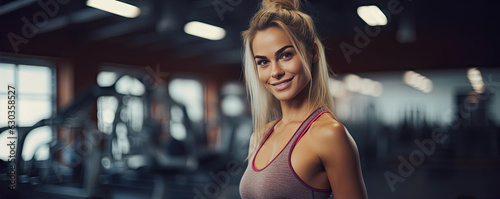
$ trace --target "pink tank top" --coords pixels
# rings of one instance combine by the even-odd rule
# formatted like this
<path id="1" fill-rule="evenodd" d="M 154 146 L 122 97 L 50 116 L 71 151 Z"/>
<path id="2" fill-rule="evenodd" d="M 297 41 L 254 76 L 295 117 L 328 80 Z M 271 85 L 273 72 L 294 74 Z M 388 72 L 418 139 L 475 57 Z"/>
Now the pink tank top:
<path id="1" fill-rule="evenodd" d="M 268 165 L 261 169 L 257 169 L 254 162 L 255 156 L 272 132 L 277 121 L 269 131 L 266 137 L 261 143 L 257 151 L 250 160 L 240 183 L 240 194 L 243 199 L 257 198 L 261 199 L 284 198 L 298 198 L 305 199 L 309 198 L 316 199 L 323 199 L 331 197 L 331 189 L 318 189 L 310 186 L 299 178 L 293 169 L 290 161 L 291 153 L 297 143 L 306 132 L 313 122 L 321 115 L 328 112 L 328 111 L 322 108 L 318 108 L 301 124 L 292 137 L 282 150 Z"/>

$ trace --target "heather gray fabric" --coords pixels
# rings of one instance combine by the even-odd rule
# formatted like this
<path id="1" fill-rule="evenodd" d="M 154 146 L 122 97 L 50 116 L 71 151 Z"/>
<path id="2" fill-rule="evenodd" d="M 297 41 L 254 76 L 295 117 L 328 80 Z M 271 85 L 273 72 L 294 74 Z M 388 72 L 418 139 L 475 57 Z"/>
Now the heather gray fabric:
<path id="1" fill-rule="evenodd" d="M 312 123 L 322 114 L 328 111 L 322 108 L 318 108 L 302 123 L 284 148 L 267 166 L 259 170 L 254 165 L 254 161 L 255 155 L 251 158 L 240 183 L 240 194 L 243 199 L 249 199 L 256 198 L 260 199 L 287 198 L 296 198 L 305 199 L 309 198 L 316 199 L 325 199 L 331 197 L 331 190 L 329 189 L 324 190 L 311 187 L 301 180 L 292 169 L 290 161 L 290 154 L 296 144 Z M 265 139 L 262 141 L 258 150 L 267 139 L 272 132 L 277 122 L 276 122 L 269 131 Z"/>

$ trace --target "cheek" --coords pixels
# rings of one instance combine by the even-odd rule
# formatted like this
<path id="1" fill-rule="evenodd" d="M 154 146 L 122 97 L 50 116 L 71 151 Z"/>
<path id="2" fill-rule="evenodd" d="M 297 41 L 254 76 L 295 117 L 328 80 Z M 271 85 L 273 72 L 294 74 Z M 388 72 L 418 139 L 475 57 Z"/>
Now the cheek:
<path id="1" fill-rule="evenodd" d="M 262 83 L 263 81 L 263 83 L 267 82 L 268 77 L 266 76 L 268 76 L 265 71 L 261 69 L 257 69 L 258 76 Z"/>
<path id="2" fill-rule="evenodd" d="M 289 72 L 294 74 L 298 74 L 305 73 L 305 71 L 303 67 L 302 62 L 301 63 L 300 59 L 296 59 L 298 60 L 295 60 L 289 63 L 287 67 L 288 71 Z"/>

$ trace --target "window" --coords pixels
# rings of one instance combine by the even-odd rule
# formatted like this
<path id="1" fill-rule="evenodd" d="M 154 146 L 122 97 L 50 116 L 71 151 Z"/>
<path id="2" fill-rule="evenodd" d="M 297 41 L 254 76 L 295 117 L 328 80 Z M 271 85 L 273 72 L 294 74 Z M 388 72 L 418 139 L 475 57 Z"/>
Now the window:
<path id="1" fill-rule="evenodd" d="M 134 142 L 139 142 L 142 135 L 144 122 L 149 110 L 146 108 L 146 86 L 141 80 L 141 72 L 123 68 L 111 67 L 103 67 L 104 69 L 97 75 L 97 84 L 101 87 L 108 87 L 113 86 L 114 90 L 113 94 L 98 97 L 97 102 L 97 109 L 98 129 L 103 132 L 112 135 L 111 145 L 112 143 L 111 151 L 106 151 L 112 155 L 101 158 L 101 165 L 106 169 L 110 169 L 114 167 L 122 169 L 126 167 L 134 169 L 147 165 L 144 157 L 140 152 L 142 145 L 139 144 L 133 145 Z"/>
<path id="2" fill-rule="evenodd" d="M 168 85 L 168 92 L 171 98 L 176 102 L 181 105 L 185 106 L 188 118 L 191 122 L 191 126 L 189 128 L 195 133 L 199 133 L 203 132 L 203 127 L 205 118 L 204 97 L 205 97 L 204 86 L 201 81 L 191 78 L 178 77 L 171 80 Z M 171 111 L 171 115 L 172 119 L 170 125 L 170 131 L 173 137 L 177 139 L 178 138 L 185 138 L 187 135 L 186 127 L 182 124 L 181 110 L 180 107 L 174 109 L 174 106 Z M 175 119 L 178 117 L 180 119 Z"/>
<path id="3" fill-rule="evenodd" d="M 142 128 L 144 118 L 143 111 L 144 113 L 143 107 L 144 105 L 142 101 L 145 94 L 145 85 L 136 78 L 128 75 L 123 75 L 116 81 L 117 73 L 108 71 L 103 71 L 98 74 L 97 80 L 98 86 L 105 87 L 115 84 L 115 91 L 119 94 L 123 95 L 122 99 L 119 99 L 115 96 L 102 96 L 98 98 L 98 127 L 100 131 L 110 134 L 113 130 L 113 123 L 115 119 L 119 119 L 118 121 L 127 123 L 135 132 L 140 132 Z M 114 118 L 118 110 L 120 118 Z"/>
<path id="4" fill-rule="evenodd" d="M 33 125 L 43 119 L 50 118 L 55 112 L 55 71 L 50 63 L 34 64 L 38 62 L 32 62 L 28 65 L 12 62 L 2 61 L 0 64 L 0 127 L 7 127 L 7 86 L 10 85 L 16 88 L 16 117 L 15 121 L 17 126 L 24 127 L 28 127 Z M 42 127 L 33 130 L 27 137 L 21 157 L 25 160 L 30 160 L 33 156 L 38 160 L 43 160 L 48 158 L 49 152 L 47 144 L 53 139 L 53 130 L 49 127 Z M 7 160 L 9 151 L 4 144 L 0 146 L 0 159 Z M 7 143 L 7 133 L 0 132 L 0 143 Z"/>
<path id="5" fill-rule="evenodd" d="M 169 93 L 173 100 L 174 100 L 178 103 L 185 105 L 187 110 L 188 115 L 191 120 L 195 122 L 203 122 L 204 116 L 204 92 L 202 83 L 200 81 L 193 79 L 176 78 L 170 81 L 168 89 Z"/>

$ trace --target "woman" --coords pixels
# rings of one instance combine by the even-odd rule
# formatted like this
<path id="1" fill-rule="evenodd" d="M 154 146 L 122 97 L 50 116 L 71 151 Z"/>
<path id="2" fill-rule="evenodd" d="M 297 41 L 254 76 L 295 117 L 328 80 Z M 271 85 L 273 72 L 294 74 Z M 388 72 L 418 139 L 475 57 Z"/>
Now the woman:
<path id="1" fill-rule="evenodd" d="M 248 157 L 249 163 L 241 181 L 240 188 L 241 198 L 328 198 L 332 196 L 336 199 L 368 198 L 362 176 L 356 144 L 346 129 L 332 113 L 333 103 L 328 87 L 329 69 L 326 63 L 323 46 L 317 36 L 312 19 L 306 14 L 299 11 L 299 0 L 264 0 L 259 11 L 252 17 L 249 29 L 242 33 L 245 48 L 244 69 L 247 88 L 251 103 L 255 131 L 252 135 Z"/>

